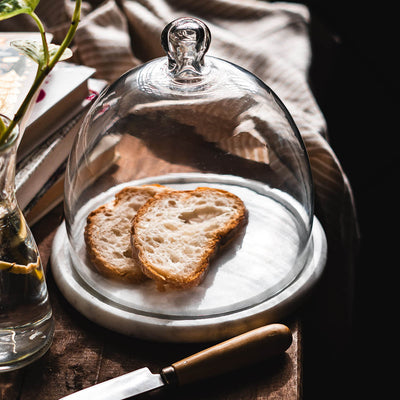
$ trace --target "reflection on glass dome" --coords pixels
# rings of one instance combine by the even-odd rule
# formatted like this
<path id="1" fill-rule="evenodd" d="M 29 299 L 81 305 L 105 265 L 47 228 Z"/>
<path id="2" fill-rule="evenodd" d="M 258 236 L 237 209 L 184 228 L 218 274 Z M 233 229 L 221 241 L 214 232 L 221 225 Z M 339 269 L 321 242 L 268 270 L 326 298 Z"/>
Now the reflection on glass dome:
<path id="1" fill-rule="evenodd" d="M 249 72 L 228 62 L 205 55 L 211 39 L 208 28 L 198 20 L 187 18 L 170 23 L 163 31 L 162 42 L 167 55 L 129 71 L 103 92 L 90 111 L 73 146 L 67 169 L 65 192 L 66 223 L 73 264 L 80 276 L 96 291 L 128 309 L 160 316 L 197 316 L 218 315 L 234 309 L 240 310 L 270 298 L 281 291 L 298 276 L 312 252 L 313 193 L 311 176 L 306 151 L 296 127 L 286 108 L 270 88 Z M 87 216 L 92 210 L 113 199 L 115 194 L 124 187 L 155 183 L 182 190 L 205 186 L 227 190 L 242 198 L 248 211 L 248 223 L 244 232 L 227 251 L 215 259 L 206 278 L 198 287 L 182 292 L 156 292 L 150 281 L 134 286 L 111 282 L 97 273 L 88 260 L 83 234 Z M 152 302 L 146 295 L 152 292 Z"/>

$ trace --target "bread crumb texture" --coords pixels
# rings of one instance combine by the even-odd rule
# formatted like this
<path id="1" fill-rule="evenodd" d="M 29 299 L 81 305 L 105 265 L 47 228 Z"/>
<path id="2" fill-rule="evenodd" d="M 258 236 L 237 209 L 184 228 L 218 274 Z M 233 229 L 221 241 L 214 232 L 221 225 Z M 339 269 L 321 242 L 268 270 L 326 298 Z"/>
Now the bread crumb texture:
<path id="1" fill-rule="evenodd" d="M 221 243 L 234 231 L 241 227 L 246 219 L 246 209 L 241 199 L 229 192 L 223 190 L 210 188 L 198 188 L 190 191 L 172 191 L 157 194 L 138 210 L 132 224 L 132 245 L 134 256 L 138 261 L 144 274 L 161 283 L 171 285 L 175 287 L 186 288 L 198 285 L 202 280 L 209 265 L 210 259 L 216 252 Z"/>
<path id="2" fill-rule="evenodd" d="M 124 281 L 135 282 L 141 282 L 145 277 L 140 267 L 132 256 L 132 250 L 130 242 L 130 232 L 132 219 L 140 208 L 152 197 L 156 194 L 168 190 L 168 188 L 158 185 L 146 185 L 137 187 L 126 187 L 116 194 L 114 200 L 102 206 L 91 212 L 87 218 L 84 234 L 87 249 L 91 262 L 101 274 L 107 277 Z"/>

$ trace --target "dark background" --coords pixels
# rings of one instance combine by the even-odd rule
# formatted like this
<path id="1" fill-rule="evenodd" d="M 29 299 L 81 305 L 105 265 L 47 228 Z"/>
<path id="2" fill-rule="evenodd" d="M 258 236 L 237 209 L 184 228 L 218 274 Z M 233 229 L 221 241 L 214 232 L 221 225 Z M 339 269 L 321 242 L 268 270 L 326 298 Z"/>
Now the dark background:
<path id="1" fill-rule="evenodd" d="M 316 99 L 327 121 L 330 141 L 352 186 L 360 225 L 361 241 L 356 266 L 353 329 L 351 336 L 351 344 L 341 365 L 334 367 L 346 369 L 348 390 L 344 390 L 340 398 L 389 398 L 390 386 L 398 380 L 394 374 L 397 362 L 396 352 L 398 345 L 396 326 L 397 279 L 399 238 L 398 194 L 400 150 L 398 122 L 400 99 L 398 94 L 400 87 L 399 26 L 394 2 L 323 1 L 300 1 L 309 7 L 311 14 L 311 33 L 313 52 L 310 81 Z M 311 382 L 311 386 L 316 387 L 313 393 L 305 371 L 305 393 L 317 394 L 324 390 L 327 395 L 319 398 L 333 398 L 328 394 L 332 388 L 318 388 L 318 382 Z M 344 383 L 337 381 L 339 387 Z"/>

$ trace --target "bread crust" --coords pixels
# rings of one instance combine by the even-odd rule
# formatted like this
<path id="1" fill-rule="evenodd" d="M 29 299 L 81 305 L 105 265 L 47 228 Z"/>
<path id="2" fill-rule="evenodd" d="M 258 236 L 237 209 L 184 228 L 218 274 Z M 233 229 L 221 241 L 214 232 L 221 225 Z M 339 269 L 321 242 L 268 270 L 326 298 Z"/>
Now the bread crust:
<path id="1" fill-rule="evenodd" d="M 133 283 L 139 283 L 146 279 L 140 267 L 132 256 L 132 252 L 130 244 L 130 231 L 131 221 L 139 208 L 150 198 L 156 194 L 170 189 L 164 186 L 163 185 L 147 185 L 126 187 L 116 194 L 114 199 L 110 202 L 101 206 L 94 210 L 88 215 L 84 233 L 84 237 L 87 251 L 91 263 L 101 275 L 116 280 Z M 113 245 L 120 254 L 113 256 L 109 250 Z"/>
<path id="2" fill-rule="evenodd" d="M 173 191 L 166 193 L 161 193 L 156 195 L 147 201 L 145 205 L 138 211 L 132 221 L 131 236 L 132 252 L 132 256 L 140 266 L 144 274 L 154 280 L 160 285 L 167 285 L 176 288 L 180 288 L 187 289 L 198 285 L 204 278 L 206 272 L 210 264 L 210 260 L 214 257 L 220 247 L 230 242 L 242 228 L 247 220 L 247 211 L 241 199 L 235 195 L 225 190 L 205 187 L 200 187 L 196 189 L 188 191 Z M 167 269 L 150 262 L 143 245 L 143 240 L 140 238 L 141 232 L 140 224 L 143 218 L 154 209 L 157 209 L 157 205 L 161 202 L 167 199 L 172 201 L 177 200 L 183 203 L 194 196 L 200 197 L 209 195 L 210 193 L 217 194 L 222 199 L 229 199 L 234 205 L 235 210 L 232 217 L 217 229 L 213 231 L 211 236 L 207 240 L 207 244 L 202 250 L 201 256 L 194 270 L 189 276 L 169 273 Z"/>

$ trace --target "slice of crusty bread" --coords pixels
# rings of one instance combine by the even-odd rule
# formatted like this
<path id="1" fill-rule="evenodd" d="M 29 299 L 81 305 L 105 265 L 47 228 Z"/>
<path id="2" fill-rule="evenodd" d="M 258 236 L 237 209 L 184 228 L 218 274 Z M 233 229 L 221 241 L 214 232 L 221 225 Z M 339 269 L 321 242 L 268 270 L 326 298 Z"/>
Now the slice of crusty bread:
<path id="1" fill-rule="evenodd" d="M 180 288 L 187 288 L 199 285 L 209 265 L 210 259 L 216 252 L 219 246 L 227 241 L 245 223 L 247 212 L 241 199 L 229 192 L 222 190 L 210 188 L 198 188 L 190 191 L 174 191 L 158 194 L 149 200 L 138 212 L 132 222 L 132 240 L 133 257 L 137 259 L 144 273 L 162 285 L 169 285 Z"/>
<path id="2" fill-rule="evenodd" d="M 116 194 L 114 200 L 97 208 L 88 215 L 84 235 L 87 249 L 91 262 L 101 274 L 107 277 L 124 281 L 134 282 L 138 282 L 146 278 L 132 256 L 131 252 L 130 237 L 131 221 L 141 206 L 145 204 L 147 200 L 156 194 L 169 190 L 168 188 L 160 185 L 143 185 L 145 186 L 127 187 Z"/>

